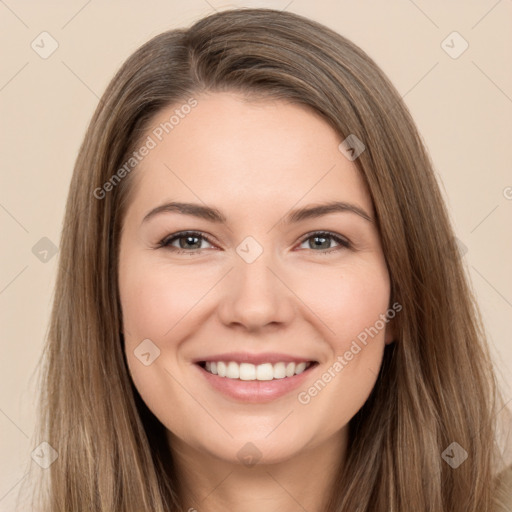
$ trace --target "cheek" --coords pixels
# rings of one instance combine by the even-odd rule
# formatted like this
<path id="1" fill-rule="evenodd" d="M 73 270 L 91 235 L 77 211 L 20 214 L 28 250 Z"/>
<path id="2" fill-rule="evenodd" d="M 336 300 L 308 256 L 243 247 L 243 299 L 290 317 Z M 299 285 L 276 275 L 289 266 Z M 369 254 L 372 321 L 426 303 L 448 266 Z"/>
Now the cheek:
<path id="1" fill-rule="evenodd" d="M 347 424 L 363 405 L 374 387 L 382 360 L 387 323 L 384 316 L 388 310 L 390 287 L 388 274 L 384 265 L 375 265 L 367 268 L 352 269 L 343 273 L 343 277 L 326 287 L 324 297 L 318 299 L 316 306 L 324 323 L 329 327 L 324 336 L 330 347 L 331 356 L 310 386 L 299 391 L 297 398 L 303 413 L 310 417 L 315 418 L 326 426 L 328 434 Z"/>
<path id="2" fill-rule="evenodd" d="M 335 329 L 336 333 L 335 343 L 339 352 L 350 349 L 346 344 L 355 340 L 363 341 L 370 330 L 374 338 L 384 338 L 385 328 L 381 315 L 385 314 L 389 305 L 390 286 L 386 276 L 378 275 L 373 278 L 354 279 L 340 295 L 339 299 L 341 307 Z"/>
<path id="3" fill-rule="evenodd" d="M 201 291 L 191 284 L 193 276 L 186 272 L 172 271 L 164 265 L 159 266 L 153 261 L 148 261 L 141 257 L 129 255 L 120 267 L 119 276 L 119 288 L 124 330 L 125 350 L 129 372 L 138 392 L 149 409 L 163 422 L 176 428 L 180 426 L 179 415 L 170 420 L 168 404 L 173 404 L 172 410 L 187 410 L 190 406 L 187 397 L 178 383 L 184 381 L 179 368 L 175 366 L 177 348 L 180 340 L 190 334 L 190 326 L 187 327 L 188 316 L 201 296 Z M 145 353 L 150 355 L 145 359 Z"/>
<path id="4" fill-rule="evenodd" d="M 120 297 L 125 330 L 135 336 L 157 340 L 162 340 L 166 337 L 174 337 L 171 331 L 177 328 L 181 319 L 196 305 L 204 293 L 190 272 L 171 270 L 164 265 L 159 268 L 156 264 L 149 265 L 144 262 L 133 261 L 126 264 L 128 271 L 120 273 Z"/>
<path id="5" fill-rule="evenodd" d="M 304 407 L 305 421 L 315 418 L 328 429 L 334 431 L 348 422 L 364 403 L 374 385 L 382 357 L 385 329 L 380 329 L 376 336 L 367 333 L 387 310 L 390 290 L 386 266 L 373 261 L 369 264 L 352 265 L 337 269 L 327 267 L 315 269 L 315 279 L 304 279 L 304 273 L 291 270 L 286 279 L 294 290 L 294 294 L 283 295 L 283 300 L 296 300 L 297 324 L 307 324 L 314 330 L 330 357 L 318 379 L 311 387 L 296 391 L 307 398 L 298 401 L 300 408 Z M 184 410 L 189 407 L 181 390 L 163 368 L 171 368 L 181 381 L 180 369 L 175 363 L 179 344 L 192 336 L 211 310 L 202 300 L 219 279 L 217 274 L 199 272 L 184 265 L 178 269 L 133 257 L 124 261 L 120 271 L 120 294 L 123 316 L 128 364 L 137 389 L 150 409 L 159 417 L 162 396 Z M 143 366 L 132 353 L 143 339 L 153 340 L 162 350 L 161 355 L 151 367 Z"/>
<path id="6" fill-rule="evenodd" d="M 382 331 L 382 322 L 379 315 L 384 314 L 389 307 L 390 289 L 389 277 L 384 261 L 372 261 L 371 263 L 347 266 L 334 272 L 330 268 L 324 277 L 318 272 L 313 280 L 303 281 L 297 293 L 317 317 L 315 325 L 323 325 L 322 329 L 325 339 L 329 341 L 329 345 L 339 354 L 344 352 L 349 348 L 351 340 L 372 326 L 378 321 Z"/>
<path id="7" fill-rule="evenodd" d="M 359 396 L 356 387 L 361 389 L 363 395 L 369 393 L 368 387 L 372 385 L 378 373 L 382 358 L 387 322 L 385 316 L 389 306 L 389 299 L 390 289 L 387 271 L 382 266 L 375 266 L 373 270 L 346 276 L 345 286 L 338 296 L 339 302 L 338 315 L 334 315 L 332 320 L 336 334 L 330 337 L 331 344 L 335 352 L 336 360 L 344 366 L 340 373 L 346 381 L 343 385 L 352 391 L 355 396 Z"/>
<path id="8" fill-rule="evenodd" d="M 144 339 L 148 338 L 163 346 L 168 346 L 172 339 L 180 340 L 190 335 L 191 320 L 194 324 L 204 313 L 204 296 L 218 279 L 209 272 L 205 274 L 184 265 L 178 269 L 136 257 L 125 261 L 120 270 L 120 295 L 125 333 L 129 335 L 132 344 L 140 343 Z M 302 318 L 295 319 L 299 322 L 306 320 L 314 326 L 321 338 L 328 342 L 330 349 L 338 355 L 350 349 L 352 340 L 363 337 L 378 321 L 381 328 L 379 316 L 387 311 L 390 291 L 389 280 L 385 264 L 373 260 L 372 264 L 351 265 L 334 271 L 330 268 L 320 268 L 315 271 L 315 278 L 305 280 L 303 273 L 296 275 L 289 273 L 286 279 L 300 298 L 297 310 Z M 282 300 L 293 300 L 288 295 Z"/>
<path id="9" fill-rule="evenodd" d="M 176 358 L 175 353 L 180 339 L 187 336 L 187 315 L 198 301 L 199 293 L 191 283 L 190 276 L 176 271 L 170 272 L 168 268 L 148 261 L 141 257 L 132 256 L 126 259 L 120 268 L 119 285 L 123 322 L 124 339 L 128 365 L 133 378 L 141 394 L 153 395 L 160 385 L 164 386 L 167 378 L 163 368 L 170 367 Z M 155 361 L 145 366 L 143 362 Z M 141 355 L 150 353 L 148 357 Z"/>

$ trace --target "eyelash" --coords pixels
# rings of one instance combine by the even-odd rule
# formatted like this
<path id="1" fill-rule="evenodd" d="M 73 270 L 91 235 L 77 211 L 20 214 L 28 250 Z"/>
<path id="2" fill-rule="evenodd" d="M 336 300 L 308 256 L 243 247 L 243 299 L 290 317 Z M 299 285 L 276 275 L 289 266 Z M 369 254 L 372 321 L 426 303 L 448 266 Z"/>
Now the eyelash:
<path id="1" fill-rule="evenodd" d="M 159 242 L 157 248 L 165 248 L 173 252 L 178 252 L 192 254 L 200 254 L 205 249 L 192 250 L 188 250 L 170 246 L 170 243 L 181 238 L 185 238 L 188 236 L 195 236 L 200 239 L 206 240 L 210 244 L 215 245 L 209 238 L 209 237 L 200 232 L 194 231 L 183 231 L 166 237 Z M 340 247 L 324 250 L 312 251 L 322 254 L 328 255 L 343 249 L 347 249 L 351 248 L 351 244 L 345 239 L 333 233 L 325 231 L 318 231 L 316 232 L 309 233 L 303 237 L 299 244 L 300 245 L 309 239 L 315 237 L 331 238 L 341 245 Z"/>

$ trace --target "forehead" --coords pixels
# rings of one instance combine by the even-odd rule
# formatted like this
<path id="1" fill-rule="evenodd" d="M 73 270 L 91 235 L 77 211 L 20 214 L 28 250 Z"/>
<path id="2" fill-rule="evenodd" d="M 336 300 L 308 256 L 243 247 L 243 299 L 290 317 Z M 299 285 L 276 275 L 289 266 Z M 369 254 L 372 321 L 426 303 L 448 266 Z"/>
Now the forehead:
<path id="1" fill-rule="evenodd" d="M 173 105 L 160 111 L 153 119 L 143 140 L 151 139 L 153 147 L 132 172 L 135 173 L 133 202 L 140 215 L 144 208 L 153 207 L 164 200 L 198 200 L 210 204 L 231 206 L 238 213 L 243 209 L 288 209 L 294 205 L 329 200 L 349 200 L 372 212 L 371 199 L 357 167 L 340 152 L 338 147 L 342 139 L 324 119 L 310 108 L 278 100 L 262 99 L 251 101 L 233 93 L 216 93 L 194 97 L 197 103 L 193 108 L 182 108 L 186 103 Z"/>

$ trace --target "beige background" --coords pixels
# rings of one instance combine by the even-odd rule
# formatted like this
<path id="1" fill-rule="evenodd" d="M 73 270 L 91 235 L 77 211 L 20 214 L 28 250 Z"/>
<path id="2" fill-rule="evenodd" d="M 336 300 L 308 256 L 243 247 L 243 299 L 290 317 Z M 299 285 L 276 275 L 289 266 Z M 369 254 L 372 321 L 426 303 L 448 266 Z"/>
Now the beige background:
<path id="1" fill-rule="evenodd" d="M 386 2 L 321 0 L 314 2 L 298 0 L 223 3 L 215 0 L 133 2 L 76 0 L 64 2 L 0 1 L 0 44 L 3 50 L 0 74 L 1 141 L 0 224 L 2 232 L 2 263 L 0 273 L 1 343 L 0 372 L 0 512 L 11 510 L 31 462 L 36 390 L 35 369 L 40 356 L 49 317 L 57 259 L 49 253 L 44 263 L 31 250 L 45 236 L 58 247 L 66 196 L 76 154 L 90 118 L 105 87 L 119 66 L 133 51 L 152 36 L 169 29 L 188 25 L 216 9 L 245 6 L 282 8 L 316 19 L 351 39 L 377 61 L 406 100 L 433 159 L 459 239 L 465 248 L 464 259 L 483 313 L 505 398 L 512 401 L 512 348 L 509 331 L 512 308 L 512 175 L 511 171 L 512 99 L 512 0 L 430 1 L 395 0 Z M 58 42 L 58 49 L 45 60 L 31 48 L 45 30 Z M 457 58 L 451 57 L 462 48 L 463 41 L 451 35 L 442 48 L 442 42 L 455 30 L 470 46 Z"/>

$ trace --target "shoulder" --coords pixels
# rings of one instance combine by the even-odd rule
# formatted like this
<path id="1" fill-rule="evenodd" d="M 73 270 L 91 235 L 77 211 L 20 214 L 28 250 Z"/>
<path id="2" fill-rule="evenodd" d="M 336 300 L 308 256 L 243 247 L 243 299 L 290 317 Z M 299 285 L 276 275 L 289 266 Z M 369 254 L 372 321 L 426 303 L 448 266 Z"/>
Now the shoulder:
<path id="1" fill-rule="evenodd" d="M 495 491 L 495 507 L 494 512 L 512 512 L 512 467 L 511 465 L 497 475 L 495 479 L 496 486 Z"/>

